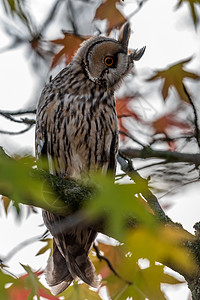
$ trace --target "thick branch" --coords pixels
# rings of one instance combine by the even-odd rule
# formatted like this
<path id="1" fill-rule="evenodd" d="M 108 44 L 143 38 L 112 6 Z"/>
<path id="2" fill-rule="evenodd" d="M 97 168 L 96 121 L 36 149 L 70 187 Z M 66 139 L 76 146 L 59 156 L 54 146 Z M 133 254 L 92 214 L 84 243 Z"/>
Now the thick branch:
<path id="1" fill-rule="evenodd" d="M 182 162 L 189 163 L 198 166 L 200 165 L 200 154 L 182 153 L 174 151 L 174 152 L 169 151 L 155 150 L 149 147 L 146 147 L 141 150 L 140 149 L 132 148 L 120 149 L 119 153 L 123 156 L 130 158 L 128 159 L 139 158 L 144 158 L 142 159 L 149 158 L 155 158 L 164 159 L 166 163 L 167 162 L 175 162 L 173 163 Z"/>

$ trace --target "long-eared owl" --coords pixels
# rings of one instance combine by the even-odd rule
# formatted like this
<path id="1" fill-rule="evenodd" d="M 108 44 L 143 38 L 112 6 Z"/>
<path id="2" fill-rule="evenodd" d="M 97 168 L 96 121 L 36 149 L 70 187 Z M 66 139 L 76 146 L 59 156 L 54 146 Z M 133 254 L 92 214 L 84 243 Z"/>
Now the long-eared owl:
<path id="1" fill-rule="evenodd" d="M 84 176 L 89 172 L 100 170 L 105 174 L 110 168 L 115 174 L 118 145 L 118 129 L 114 93 L 122 80 L 132 69 L 134 60 L 139 60 L 144 52 L 145 48 L 128 53 L 128 43 L 130 35 L 130 27 L 127 22 L 121 29 L 118 40 L 107 37 L 93 37 L 83 43 L 68 66 L 61 71 L 57 76 L 46 85 L 41 95 L 37 109 L 36 122 L 36 155 L 38 159 L 42 154 L 48 158 L 49 172 L 62 178 L 66 177 L 75 179 Z M 78 225 L 66 230 L 53 237 L 53 255 L 49 258 L 46 270 L 46 280 L 51 289 L 53 294 L 58 294 L 68 287 L 73 280 L 80 279 L 95 288 L 99 283 L 93 265 L 88 257 L 89 252 L 98 233 L 91 228 Z M 44 210 L 43 215 L 45 224 L 53 235 L 53 224 L 58 224 L 62 217 Z"/>

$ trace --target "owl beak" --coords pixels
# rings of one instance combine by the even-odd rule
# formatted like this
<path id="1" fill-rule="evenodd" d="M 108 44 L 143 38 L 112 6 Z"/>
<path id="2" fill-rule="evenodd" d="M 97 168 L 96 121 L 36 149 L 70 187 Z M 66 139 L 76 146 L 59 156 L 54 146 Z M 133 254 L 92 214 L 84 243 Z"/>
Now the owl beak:
<path id="1" fill-rule="evenodd" d="M 146 46 L 142 48 L 138 50 L 139 49 L 133 50 L 133 52 L 128 56 L 132 59 L 130 60 L 135 60 L 136 61 L 140 60 L 144 53 L 146 48 Z"/>

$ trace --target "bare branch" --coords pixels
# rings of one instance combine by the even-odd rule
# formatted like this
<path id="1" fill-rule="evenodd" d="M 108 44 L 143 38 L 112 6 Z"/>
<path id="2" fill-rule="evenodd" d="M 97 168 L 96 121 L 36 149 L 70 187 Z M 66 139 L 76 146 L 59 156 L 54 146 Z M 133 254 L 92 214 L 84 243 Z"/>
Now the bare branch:
<path id="1" fill-rule="evenodd" d="M 43 234 L 38 236 L 32 237 L 28 239 L 27 239 L 19 244 L 10 251 L 6 256 L 7 257 L 1 258 L 2 263 L 3 262 L 4 263 L 10 260 L 14 255 L 25 247 L 44 238 L 46 236 L 47 232 L 47 229 Z"/>
<path id="2" fill-rule="evenodd" d="M 125 135 L 126 137 L 130 138 L 130 139 L 144 148 L 144 146 L 141 142 L 136 139 L 130 134 L 123 131 L 119 131 L 119 134 Z"/>
<path id="3" fill-rule="evenodd" d="M 141 150 L 134 148 L 132 148 L 120 149 L 119 153 L 124 157 L 126 157 L 130 159 L 137 158 L 144 158 L 142 159 L 150 158 L 154 158 L 163 159 L 165 163 L 172 162 L 176 163 L 180 162 L 184 162 L 187 163 L 194 164 L 199 167 L 200 163 L 200 154 L 182 153 L 174 151 L 175 152 L 159 150 L 155 150 L 149 147 L 146 147 Z"/>
<path id="4" fill-rule="evenodd" d="M 0 134 L 16 135 L 22 134 L 28 131 L 32 128 L 33 124 L 30 125 L 26 128 L 22 130 L 17 132 L 7 131 L 0 130 Z"/>
<path id="5" fill-rule="evenodd" d="M 183 88 L 186 95 L 192 107 L 194 115 L 195 132 L 195 137 L 200 151 L 200 132 L 198 122 L 198 116 L 197 111 L 194 104 L 192 99 L 184 83 L 183 84 Z"/>

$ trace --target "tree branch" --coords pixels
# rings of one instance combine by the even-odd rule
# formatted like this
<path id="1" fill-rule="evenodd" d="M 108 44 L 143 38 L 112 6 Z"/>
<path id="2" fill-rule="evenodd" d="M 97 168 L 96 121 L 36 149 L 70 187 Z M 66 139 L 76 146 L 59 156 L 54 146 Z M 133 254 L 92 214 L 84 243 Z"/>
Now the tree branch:
<path id="1" fill-rule="evenodd" d="M 164 163 L 175 162 L 173 163 L 182 162 L 189 163 L 198 166 L 200 165 L 200 154 L 182 153 L 174 151 L 173 152 L 171 151 L 155 150 L 149 147 L 146 147 L 141 150 L 140 150 L 136 148 L 132 148 L 120 149 L 119 154 L 130 159 L 137 158 L 144 158 L 142 159 L 151 158 L 155 158 L 164 159 Z"/>
<path id="2" fill-rule="evenodd" d="M 192 99 L 184 83 L 183 84 L 183 88 L 186 95 L 192 107 L 194 115 L 195 132 L 195 137 L 200 151 L 200 134 L 198 122 L 198 118 L 197 111 L 194 104 Z"/>

